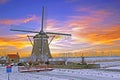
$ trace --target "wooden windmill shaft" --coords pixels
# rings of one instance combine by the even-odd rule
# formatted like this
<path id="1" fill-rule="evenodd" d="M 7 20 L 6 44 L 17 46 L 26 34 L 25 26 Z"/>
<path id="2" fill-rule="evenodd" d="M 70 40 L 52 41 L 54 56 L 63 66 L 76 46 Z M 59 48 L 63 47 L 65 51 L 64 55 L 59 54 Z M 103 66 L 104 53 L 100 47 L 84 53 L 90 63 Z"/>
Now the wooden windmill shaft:
<path id="1" fill-rule="evenodd" d="M 51 58 L 50 50 L 49 47 L 48 38 L 49 38 L 48 34 L 56 35 L 60 35 L 71 36 L 71 34 L 60 33 L 48 32 L 44 32 L 43 27 L 44 29 L 44 24 L 43 26 L 44 22 L 44 8 L 43 6 L 42 15 L 42 19 L 41 28 L 40 32 L 34 31 L 19 30 L 11 29 L 9 30 L 14 31 L 27 32 L 34 33 L 38 33 L 33 37 L 34 41 L 33 46 L 31 57 L 32 62 L 33 61 L 36 61 L 47 62 L 49 58 Z"/>

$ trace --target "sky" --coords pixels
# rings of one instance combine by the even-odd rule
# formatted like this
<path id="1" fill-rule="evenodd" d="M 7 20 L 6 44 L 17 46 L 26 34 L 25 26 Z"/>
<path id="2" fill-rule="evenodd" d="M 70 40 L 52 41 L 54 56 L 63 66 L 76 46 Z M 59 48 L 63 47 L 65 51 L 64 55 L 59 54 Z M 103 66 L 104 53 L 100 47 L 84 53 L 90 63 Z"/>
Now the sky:
<path id="1" fill-rule="evenodd" d="M 40 31 L 41 25 L 42 6 L 46 7 L 45 8 L 44 31 L 62 33 L 68 33 L 73 35 L 71 37 L 65 36 L 56 36 L 54 40 L 52 41 L 50 45 L 51 53 L 73 53 L 78 52 L 76 53 L 82 52 L 86 53 L 90 52 L 90 54 L 93 52 L 97 52 L 114 53 L 111 55 L 120 55 L 120 4 L 120 0 L 0 0 L 0 55 L 3 56 L 9 53 L 17 53 L 17 52 L 23 57 L 28 56 L 31 54 L 32 46 L 29 41 L 27 37 L 27 35 L 36 35 L 32 33 L 13 32 L 9 30 L 12 29 L 20 29 L 27 30 Z"/>

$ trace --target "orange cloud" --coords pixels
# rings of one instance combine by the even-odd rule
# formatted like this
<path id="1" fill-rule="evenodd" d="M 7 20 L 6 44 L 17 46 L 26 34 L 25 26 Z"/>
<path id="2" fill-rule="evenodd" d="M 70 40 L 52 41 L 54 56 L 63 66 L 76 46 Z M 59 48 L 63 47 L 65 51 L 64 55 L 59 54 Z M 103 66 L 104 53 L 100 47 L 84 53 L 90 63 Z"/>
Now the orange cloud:
<path id="1" fill-rule="evenodd" d="M 0 42 L 1 42 L 0 46 L 12 46 L 18 48 L 22 48 L 27 47 L 32 45 L 30 44 L 28 40 L 27 42 L 27 37 L 16 37 L 18 36 L 14 37 L 8 36 L 10 37 L 7 36 L 5 37 L 0 37 Z"/>
<path id="2" fill-rule="evenodd" d="M 76 11 L 83 11 L 89 13 L 89 16 L 88 14 L 83 16 L 70 16 L 68 17 L 72 20 L 70 21 L 68 21 L 66 26 L 70 28 L 71 28 L 72 37 L 74 41 L 73 43 L 86 43 L 90 42 L 90 45 L 93 39 L 93 42 L 97 44 L 105 43 L 109 42 L 108 43 L 116 41 L 118 38 L 116 40 L 116 37 L 113 41 L 113 39 L 111 41 L 111 35 L 112 37 L 113 38 L 116 36 L 119 37 L 117 34 L 119 34 L 119 31 L 115 30 L 113 30 L 111 29 L 111 25 L 116 25 L 111 23 L 115 21 L 113 20 L 110 24 L 109 22 L 111 15 L 115 13 L 111 12 L 109 12 L 105 10 L 94 10 L 91 8 L 77 8 Z M 113 26 L 116 28 L 117 27 L 119 30 L 119 27 L 118 26 Z M 116 31 L 117 31 L 115 34 L 111 34 Z M 102 26 L 99 26 L 100 25 Z M 106 27 L 108 28 L 105 28 Z M 110 40 L 107 40 L 108 39 Z"/>
<path id="3" fill-rule="evenodd" d="M 72 39 L 75 41 L 72 43 L 86 43 L 87 42 L 85 38 L 81 37 L 79 33 L 81 32 L 82 33 L 86 32 L 86 28 L 90 28 L 89 27 L 92 28 L 90 27 L 94 25 L 92 24 L 99 23 L 103 20 L 101 18 L 95 17 L 85 16 L 81 17 L 79 16 L 75 16 L 73 17 L 72 15 L 73 20 L 72 21 L 68 21 L 66 25 L 64 26 L 67 26 L 69 30 L 71 29 L 70 33 L 72 34 Z M 77 17 L 77 18 L 76 19 L 76 17 Z M 63 28 L 63 30 L 64 30 L 64 29 Z M 90 30 L 91 30 L 92 29 L 90 29 Z M 67 30 L 66 29 L 66 31 L 67 31 Z"/>
<path id="4" fill-rule="evenodd" d="M 0 20 L 0 24 L 5 25 L 20 24 L 25 23 L 38 19 L 37 18 L 36 16 L 30 16 L 32 17 L 21 19 L 15 19 L 11 20 L 13 19 L 8 19 Z"/>
<path id="5" fill-rule="evenodd" d="M 87 41 L 91 43 L 98 44 L 107 44 L 114 43 L 116 41 L 120 40 L 120 34 L 119 36 L 120 32 L 120 25 L 116 25 L 118 26 L 110 26 L 106 28 L 102 27 L 97 28 L 95 27 L 89 28 L 85 28 L 84 31 L 86 32 L 79 32 L 75 35 L 78 37 L 81 37 L 85 39 Z"/>

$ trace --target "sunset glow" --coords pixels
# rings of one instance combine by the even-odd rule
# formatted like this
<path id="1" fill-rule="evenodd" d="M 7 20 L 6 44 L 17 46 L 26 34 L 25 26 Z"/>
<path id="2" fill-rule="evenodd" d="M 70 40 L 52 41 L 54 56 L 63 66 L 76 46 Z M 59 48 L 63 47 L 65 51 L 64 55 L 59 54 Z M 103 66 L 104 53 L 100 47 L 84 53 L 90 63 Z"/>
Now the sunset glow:
<path id="1" fill-rule="evenodd" d="M 33 36 L 36 34 L 31 33 L 13 32 L 9 30 L 12 29 L 18 29 L 34 31 L 40 31 L 41 23 L 41 17 L 42 5 L 46 6 L 45 7 L 45 15 L 44 30 L 49 32 L 68 33 L 72 34 L 72 37 L 58 36 L 56 36 L 54 40 L 51 42 L 50 46 L 51 52 L 53 57 L 59 57 L 63 55 L 60 53 L 70 53 L 70 56 L 82 56 L 84 52 L 84 56 L 116 56 L 120 56 L 120 11 L 119 6 L 120 0 L 68 0 L 19 0 L 0 0 L 0 56 L 4 56 L 8 53 L 19 53 L 20 57 L 23 57 L 30 56 L 32 50 L 32 46 L 27 37 L 27 35 L 31 35 Z M 104 54 L 102 55 L 101 54 L 103 50 Z M 32 36 L 30 40 L 33 40 Z"/>

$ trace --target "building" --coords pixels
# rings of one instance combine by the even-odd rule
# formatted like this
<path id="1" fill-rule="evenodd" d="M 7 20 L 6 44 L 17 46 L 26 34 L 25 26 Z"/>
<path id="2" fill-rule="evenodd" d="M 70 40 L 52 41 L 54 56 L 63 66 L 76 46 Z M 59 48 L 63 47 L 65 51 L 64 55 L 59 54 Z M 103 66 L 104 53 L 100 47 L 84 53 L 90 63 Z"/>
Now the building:
<path id="1" fill-rule="evenodd" d="M 7 54 L 7 62 L 10 63 L 18 63 L 20 58 L 18 54 L 19 53 L 15 54 Z"/>

